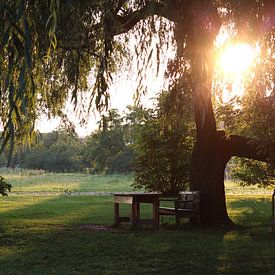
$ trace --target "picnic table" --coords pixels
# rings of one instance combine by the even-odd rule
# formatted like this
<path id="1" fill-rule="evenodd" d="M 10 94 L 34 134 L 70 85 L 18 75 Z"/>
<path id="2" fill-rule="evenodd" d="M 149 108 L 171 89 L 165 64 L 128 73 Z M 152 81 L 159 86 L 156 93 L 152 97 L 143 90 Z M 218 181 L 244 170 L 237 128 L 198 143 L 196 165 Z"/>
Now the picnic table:
<path id="1" fill-rule="evenodd" d="M 115 222 L 115 226 L 119 226 L 120 222 L 130 222 L 133 228 L 138 225 L 143 224 L 152 224 L 154 229 L 159 229 L 159 212 L 158 214 L 159 206 L 159 199 L 160 193 L 141 193 L 143 192 L 136 193 L 132 192 L 130 193 L 114 193 L 114 202 Z M 140 204 L 143 203 L 152 204 L 153 208 L 152 219 L 141 219 L 140 214 Z M 120 216 L 120 207 L 119 209 L 120 204 L 130 204 L 131 206 L 130 216 L 125 216 L 127 217 Z"/>

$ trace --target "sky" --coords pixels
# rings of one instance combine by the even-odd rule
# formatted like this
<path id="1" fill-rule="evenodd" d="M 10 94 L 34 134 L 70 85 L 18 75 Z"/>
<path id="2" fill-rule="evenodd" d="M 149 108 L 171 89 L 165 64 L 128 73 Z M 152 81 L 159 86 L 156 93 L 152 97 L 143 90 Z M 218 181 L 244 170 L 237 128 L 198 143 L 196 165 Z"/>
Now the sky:
<path id="1" fill-rule="evenodd" d="M 129 73 L 126 74 L 122 73 L 114 77 L 114 83 L 110 87 L 110 108 L 118 109 L 121 114 L 124 111 L 128 105 L 134 105 L 134 95 L 137 87 L 136 74 L 134 71 L 131 78 L 128 77 Z M 153 99 L 157 94 L 158 92 L 162 90 L 165 85 L 164 82 L 164 63 L 157 76 L 155 69 L 148 70 L 146 76 L 147 80 L 145 80 L 148 91 L 146 95 L 142 96 L 141 101 L 143 106 L 147 107 L 151 107 L 153 104 Z M 97 127 L 97 122 L 100 117 L 99 113 L 90 112 L 87 125 L 83 126 L 80 125 L 80 119 L 77 118 L 77 114 L 73 110 L 73 105 L 68 101 L 64 110 L 68 116 L 70 120 L 74 123 L 76 127 L 76 131 L 80 137 L 84 137 L 92 133 Z M 41 133 L 50 132 L 54 130 L 58 127 L 60 123 L 60 119 L 55 118 L 55 119 L 48 120 L 46 116 L 42 116 L 38 121 L 36 127 Z M 87 94 L 86 102 L 89 102 L 89 95 Z M 131 70 L 135 70 L 132 67 Z"/>
<path id="2" fill-rule="evenodd" d="M 135 43 L 138 43 L 133 34 L 129 39 L 129 43 L 127 46 L 130 51 L 130 55 L 134 57 L 130 64 L 123 64 L 122 71 L 116 75 L 113 75 L 113 82 L 109 88 L 110 94 L 110 104 L 109 108 L 117 109 L 122 114 L 128 105 L 134 105 L 134 96 L 138 85 L 137 72 L 137 59 L 135 49 Z M 143 86 L 147 87 L 147 93 L 141 97 L 141 102 L 144 107 L 153 107 L 153 98 L 163 89 L 167 88 L 167 84 L 164 78 L 164 74 L 166 69 L 168 60 L 174 57 L 175 52 L 172 46 L 165 50 L 165 54 L 160 54 L 160 62 L 159 71 L 157 74 L 156 51 L 154 50 L 153 52 L 150 64 L 145 71 L 143 80 Z M 87 125 L 81 126 L 76 114 L 73 110 L 72 104 L 68 100 L 66 107 L 63 111 L 67 114 L 69 118 L 75 125 L 76 131 L 80 137 L 84 137 L 90 134 L 97 129 L 97 122 L 100 118 L 100 114 L 91 112 L 89 116 Z M 60 119 L 54 119 L 48 120 L 46 116 L 42 116 L 36 125 L 36 129 L 42 133 L 46 132 L 50 132 L 56 129 L 60 123 Z M 148 51 L 149 53 L 151 49 L 155 49 L 158 42 L 158 37 L 153 35 L 151 47 Z M 87 94 L 86 102 L 90 102 Z"/>

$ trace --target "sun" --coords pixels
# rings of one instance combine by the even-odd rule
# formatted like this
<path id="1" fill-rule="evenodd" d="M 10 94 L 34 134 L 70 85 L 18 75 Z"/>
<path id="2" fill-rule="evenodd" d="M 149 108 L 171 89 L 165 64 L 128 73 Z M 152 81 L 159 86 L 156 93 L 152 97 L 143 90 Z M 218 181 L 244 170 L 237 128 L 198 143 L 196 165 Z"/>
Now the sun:
<path id="1" fill-rule="evenodd" d="M 254 48 L 250 45 L 245 43 L 240 43 L 238 44 L 232 45 L 225 48 L 218 59 L 218 68 L 222 70 L 224 74 L 236 75 L 240 76 L 244 74 L 249 68 L 252 64 L 255 57 L 255 52 Z"/>
<path id="2" fill-rule="evenodd" d="M 218 56 L 216 70 L 218 76 L 219 74 L 219 84 L 223 87 L 222 92 L 222 98 L 223 102 L 228 102 L 232 99 L 236 97 L 243 97 L 244 92 L 245 88 L 245 81 L 249 75 L 249 73 L 254 61 L 255 63 L 256 53 L 255 48 L 248 44 L 244 43 L 239 43 L 237 44 L 232 44 L 229 46 L 220 49 L 220 55 Z"/>

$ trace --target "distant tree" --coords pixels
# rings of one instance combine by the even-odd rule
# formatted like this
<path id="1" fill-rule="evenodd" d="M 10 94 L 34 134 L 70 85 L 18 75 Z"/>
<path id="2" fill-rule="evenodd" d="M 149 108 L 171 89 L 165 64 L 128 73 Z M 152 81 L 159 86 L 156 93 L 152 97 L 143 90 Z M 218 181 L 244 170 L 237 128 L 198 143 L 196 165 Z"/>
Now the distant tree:
<path id="1" fill-rule="evenodd" d="M 46 170 L 57 171 L 67 172 L 70 171 L 80 171 L 82 164 L 82 147 L 79 139 L 76 134 L 68 133 L 68 131 L 62 130 L 58 130 L 58 137 L 55 143 L 50 146 L 49 151 L 54 158 L 53 160 L 48 162 L 49 167 L 50 168 Z"/>
<path id="2" fill-rule="evenodd" d="M 38 148 L 42 148 L 48 150 L 58 141 L 59 137 L 59 132 L 55 130 L 54 131 L 47 133 L 43 133 L 39 135 L 37 140 L 36 144 Z"/>
<path id="3" fill-rule="evenodd" d="M 247 159 L 235 159 L 231 168 L 230 175 L 234 179 L 238 181 L 243 185 L 256 185 L 262 187 L 271 186 L 275 186 L 275 182 L 274 171 L 273 167 L 265 163 L 251 160 Z"/>
<path id="4" fill-rule="evenodd" d="M 100 121 L 100 129 L 88 137 L 85 144 L 84 155 L 83 154 L 84 161 L 88 164 L 91 169 L 92 173 L 109 173 L 120 172 L 124 173 L 132 171 L 132 162 L 131 149 L 128 148 L 124 135 L 125 134 L 124 127 L 122 123 L 123 119 L 116 109 L 111 109 L 107 115 L 103 115 Z"/>
<path id="5" fill-rule="evenodd" d="M 22 167 L 30 169 L 43 169 L 48 171 L 57 172 L 81 171 L 83 167 L 82 156 L 82 145 L 77 135 L 70 133 L 64 129 L 59 129 L 58 131 L 54 131 L 50 133 L 43 134 L 37 139 L 37 143 L 26 149 L 23 153 L 21 159 L 21 163 Z"/>
<path id="6" fill-rule="evenodd" d="M 132 173 L 134 170 L 134 152 L 131 146 L 130 146 L 126 144 L 123 146 L 123 150 L 118 153 L 113 160 L 110 166 L 110 167 L 109 171 L 112 173 Z"/>

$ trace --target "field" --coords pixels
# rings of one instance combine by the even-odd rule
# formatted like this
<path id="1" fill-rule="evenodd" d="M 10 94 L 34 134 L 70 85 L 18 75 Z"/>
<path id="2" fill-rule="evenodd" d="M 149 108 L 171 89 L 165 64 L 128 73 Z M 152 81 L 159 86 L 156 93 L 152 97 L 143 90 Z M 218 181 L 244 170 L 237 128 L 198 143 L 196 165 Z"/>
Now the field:
<path id="1" fill-rule="evenodd" d="M 13 173 L 4 175 L 14 186 L 12 194 L 8 197 L 0 197 L 0 274 L 274 274 L 275 266 L 275 233 L 271 233 L 271 198 L 272 190 L 259 189 L 255 187 L 240 187 L 235 183 L 227 183 L 226 187 L 228 211 L 236 226 L 230 229 L 199 229 L 184 223 L 180 230 L 175 230 L 173 218 L 163 220 L 160 231 L 154 231 L 147 228 L 140 230 L 131 230 L 128 225 L 124 225 L 117 229 L 112 228 L 113 218 L 112 192 L 132 190 L 132 177 L 123 175 L 105 176 L 97 176 L 81 174 L 73 174 Z M 144 207 L 142 212 L 146 216 L 150 215 L 151 207 Z M 96 192 L 95 195 L 77 195 L 79 192 Z M 129 211 L 126 206 L 123 211 Z"/>
<path id="2" fill-rule="evenodd" d="M 13 185 L 12 192 L 16 194 L 28 193 L 31 192 L 35 194 L 44 193 L 48 193 L 48 195 L 54 195 L 66 192 L 88 192 L 109 193 L 123 191 L 130 191 L 134 189 L 130 186 L 134 178 L 130 175 L 116 175 L 104 176 L 75 173 L 44 173 L 43 171 L 31 170 L 15 170 L 15 171 L 3 169 L 3 174 L 0 169 L 0 175 L 4 176 L 6 180 Z"/>

